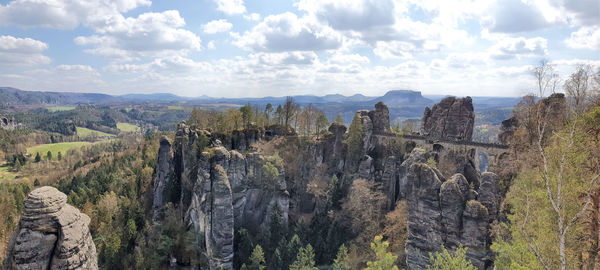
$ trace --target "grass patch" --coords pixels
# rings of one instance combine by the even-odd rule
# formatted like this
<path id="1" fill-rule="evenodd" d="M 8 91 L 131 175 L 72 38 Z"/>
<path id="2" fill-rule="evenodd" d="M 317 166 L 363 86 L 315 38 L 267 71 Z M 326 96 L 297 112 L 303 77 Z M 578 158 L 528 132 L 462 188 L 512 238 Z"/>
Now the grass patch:
<path id="1" fill-rule="evenodd" d="M 81 137 L 88 137 L 94 133 L 98 134 L 96 135 L 102 137 L 109 136 L 107 137 L 114 136 L 116 135 L 112 134 L 111 134 L 99 131 L 81 127 L 76 127 L 77 135 Z"/>
<path id="2" fill-rule="evenodd" d="M 56 106 L 52 107 L 47 107 L 46 109 L 51 112 L 66 111 L 74 110 L 76 108 L 73 106 Z"/>
<path id="3" fill-rule="evenodd" d="M 16 173 L 10 172 L 8 166 L 0 166 L 0 181 L 12 180 L 16 178 Z"/>
<path id="4" fill-rule="evenodd" d="M 139 127 L 135 125 L 128 123 L 120 122 L 118 123 L 117 124 L 117 128 L 122 132 L 135 132 L 139 130 Z"/>
<path id="5" fill-rule="evenodd" d="M 79 148 L 83 146 L 91 145 L 93 143 L 87 142 L 63 142 L 65 143 L 44 144 L 38 145 L 28 148 L 27 147 L 27 152 L 31 154 L 33 158 L 39 152 L 41 156 L 45 159 L 46 155 L 48 151 L 52 152 L 53 159 L 56 160 L 59 152 L 61 152 L 64 157 L 69 149 L 75 148 Z"/>
<path id="6" fill-rule="evenodd" d="M 184 107 L 179 105 L 169 105 L 168 108 L 168 110 L 184 110 Z"/>

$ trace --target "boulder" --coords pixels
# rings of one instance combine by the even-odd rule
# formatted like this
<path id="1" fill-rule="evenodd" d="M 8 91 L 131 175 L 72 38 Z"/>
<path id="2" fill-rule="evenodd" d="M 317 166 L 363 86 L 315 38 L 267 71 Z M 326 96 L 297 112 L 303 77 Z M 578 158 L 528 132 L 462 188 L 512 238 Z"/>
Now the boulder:
<path id="1" fill-rule="evenodd" d="M 7 253 L 3 265 L 3 269 L 49 269 L 53 270 L 66 269 L 98 269 L 96 249 L 88 228 L 90 218 L 74 207 L 66 203 L 67 196 L 54 188 L 46 186 L 32 191 L 24 201 L 24 209 L 19 224 L 12 237 L 7 248 Z"/>

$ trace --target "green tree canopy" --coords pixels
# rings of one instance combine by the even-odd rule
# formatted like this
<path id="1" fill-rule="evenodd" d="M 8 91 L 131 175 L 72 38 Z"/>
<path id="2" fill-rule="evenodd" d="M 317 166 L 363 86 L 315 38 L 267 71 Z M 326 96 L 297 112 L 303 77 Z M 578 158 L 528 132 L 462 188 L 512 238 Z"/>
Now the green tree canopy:
<path id="1" fill-rule="evenodd" d="M 290 270 L 317 270 L 318 268 L 314 267 L 315 263 L 314 256 L 315 256 L 313 248 L 310 244 L 307 244 L 307 246 L 300 249 L 297 255 L 296 260 L 291 266 L 290 264 Z"/>
<path id="2" fill-rule="evenodd" d="M 338 250 L 338 252 L 336 258 L 334 259 L 334 263 L 332 267 L 333 270 L 350 270 L 350 264 L 348 256 L 348 250 L 344 244 L 342 244 Z"/>
<path id="3" fill-rule="evenodd" d="M 450 253 L 444 246 L 443 250 L 434 254 L 430 254 L 430 261 L 431 265 L 426 269 L 431 270 L 477 270 L 477 268 L 470 263 L 466 258 L 467 249 L 462 247 L 461 244 L 454 253 Z"/>
<path id="4" fill-rule="evenodd" d="M 388 241 L 382 241 L 383 237 L 380 235 L 375 236 L 374 240 L 371 244 L 371 250 L 375 253 L 377 260 L 371 262 L 367 262 L 367 267 L 363 270 L 398 270 L 398 267 L 394 264 L 398 257 L 386 251 L 389 245 Z"/>

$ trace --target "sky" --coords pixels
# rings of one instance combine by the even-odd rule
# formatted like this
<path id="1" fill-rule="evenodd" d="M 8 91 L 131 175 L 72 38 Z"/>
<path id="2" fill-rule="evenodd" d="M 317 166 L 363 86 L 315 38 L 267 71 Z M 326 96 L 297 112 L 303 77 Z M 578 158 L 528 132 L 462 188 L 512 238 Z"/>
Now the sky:
<path id="1" fill-rule="evenodd" d="M 577 65 L 584 64 L 600 68 L 600 0 L 405 0 L 297 0 L 293 1 L 231 0 L 11 0 L 0 0 L 0 85 L 28 90 L 76 92 L 98 92 L 112 94 L 145 93 L 173 93 L 181 96 L 246 97 L 279 96 L 308 94 L 319 95 L 331 94 L 379 96 L 392 89 L 418 90 L 427 95 L 520 96 L 532 92 L 535 86 L 530 70 L 543 59 L 550 60 L 563 79 L 572 73 Z"/>

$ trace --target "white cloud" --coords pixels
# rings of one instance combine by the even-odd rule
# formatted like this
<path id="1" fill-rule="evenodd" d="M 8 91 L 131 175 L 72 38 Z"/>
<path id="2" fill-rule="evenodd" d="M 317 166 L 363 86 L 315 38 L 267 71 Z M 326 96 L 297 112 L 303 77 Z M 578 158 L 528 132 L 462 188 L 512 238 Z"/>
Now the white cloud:
<path id="1" fill-rule="evenodd" d="M 327 22 L 333 28 L 339 30 L 348 30 L 363 31 L 377 27 L 393 25 L 395 21 L 395 5 L 394 1 L 388 0 L 373 0 L 351 1 L 319 0 L 302 0 L 297 4 L 298 8 L 316 16 L 321 21 Z"/>
<path id="2" fill-rule="evenodd" d="M 4 66 L 8 67 L 13 66 L 32 66 L 36 65 L 47 64 L 51 61 L 48 57 L 43 55 L 42 52 L 48 49 L 49 46 L 43 42 L 29 38 L 18 38 L 11 36 L 0 36 L 0 67 Z"/>
<path id="3" fill-rule="evenodd" d="M 582 25 L 600 25 L 600 1 L 594 0 L 582 0 L 572 1 L 566 0 L 562 2 L 564 7 L 568 13 L 570 18 L 577 24 Z"/>
<path id="4" fill-rule="evenodd" d="M 264 64 L 271 66 L 275 66 L 302 65 L 306 65 L 313 64 L 318 59 L 317 55 L 313 52 L 285 52 L 283 53 L 266 53 L 256 54 L 255 56 L 259 59 L 259 63 Z"/>
<path id="5" fill-rule="evenodd" d="M 352 43 L 352 40 L 357 40 L 373 48 L 373 53 L 384 59 L 396 58 L 405 59 L 413 57 L 413 53 L 428 51 L 437 51 L 445 47 L 451 47 L 457 40 L 462 45 L 472 42 L 466 31 L 456 29 L 441 22 L 427 23 L 411 19 L 408 15 L 409 3 L 389 0 L 378 1 L 374 0 L 341 1 L 329 0 L 301 0 L 297 5 L 299 9 L 305 11 L 316 20 L 327 25 L 343 34 L 348 39 L 344 43 Z"/>
<path id="6" fill-rule="evenodd" d="M 220 19 L 218 20 L 214 20 L 207 23 L 202 26 L 204 33 L 209 34 L 213 34 L 217 33 L 224 32 L 231 30 L 233 26 L 231 23 L 224 19 Z"/>
<path id="7" fill-rule="evenodd" d="M 384 59 L 408 59 L 412 58 L 412 52 L 417 51 L 417 47 L 413 43 L 401 41 L 396 41 L 386 42 L 378 41 L 376 45 L 375 49 L 373 50 L 374 54 Z"/>
<path id="8" fill-rule="evenodd" d="M 331 29 L 323 26 L 305 17 L 299 18 L 293 13 L 288 12 L 281 14 L 268 16 L 260 23 L 242 35 L 236 34 L 232 36 L 237 40 L 233 43 L 241 48 L 248 50 L 259 52 L 309 51 L 318 51 L 323 50 L 336 49 L 340 47 L 342 42 L 342 37 L 337 33 Z"/>
<path id="9" fill-rule="evenodd" d="M 445 59 L 436 59 L 432 60 L 430 64 L 430 68 L 437 71 L 449 72 L 451 70 L 479 69 L 483 66 L 489 65 L 489 54 L 481 52 L 476 52 L 472 53 L 470 52 L 468 53 L 451 53 L 447 55 Z"/>
<path id="10" fill-rule="evenodd" d="M 98 92 L 104 90 L 109 89 L 107 83 L 103 81 L 99 72 L 90 66 L 84 65 L 60 65 L 55 67 L 44 69 L 38 69 L 30 70 L 18 75 L 6 74 L 0 75 L 0 84 L 5 85 L 10 85 L 17 88 L 32 90 L 58 91 L 77 92 Z"/>
<path id="11" fill-rule="evenodd" d="M 257 13 L 253 13 L 249 14 L 243 15 L 244 19 L 251 21 L 259 21 L 261 17 L 261 15 Z"/>
<path id="12" fill-rule="evenodd" d="M 361 54 L 345 54 L 337 53 L 333 55 L 329 58 L 329 62 L 344 64 L 366 64 L 370 63 L 370 61 L 368 57 L 360 55 Z"/>
<path id="13" fill-rule="evenodd" d="M 509 0 L 497 1 L 489 5 L 487 9 L 481 14 L 481 22 L 484 27 L 492 32 L 512 33 L 532 31 L 549 27 L 553 25 L 566 23 L 566 19 L 560 8 L 552 5 L 543 0 L 537 1 Z"/>
<path id="14" fill-rule="evenodd" d="M 212 40 L 210 41 L 209 41 L 207 45 L 207 49 L 211 50 L 215 50 L 216 48 L 215 42 L 216 41 Z"/>
<path id="15" fill-rule="evenodd" d="M 491 49 L 490 53 L 491 53 L 492 58 L 501 60 L 504 59 L 509 59 L 522 57 L 539 56 L 543 56 L 547 55 L 547 46 L 548 42 L 545 38 L 539 37 L 531 38 L 529 39 L 521 37 L 519 38 L 505 38 L 501 40 L 495 45 Z"/>
<path id="16" fill-rule="evenodd" d="M 212 0 L 218 5 L 217 10 L 224 12 L 224 13 L 229 15 L 244 14 L 246 11 L 243 0 Z"/>
<path id="17" fill-rule="evenodd" d="M 170 10 L 159 13 L 146 13 L 140 14 L 137 18 L 117 16 L 111 23 L 96 29 L 97 34 L 90 36 L 80 36 L 75 39 L 75 43 L 79 45 L 88 45 L 94 47 L 85 51 L 90 53 L 121 60 L 134 60 L 141 57 L 153 57 L 157 56 L 186 54 L 190 51 L 199 51 L 201 48 L 201 39 L 193 33 L 182 28 L 186 23 L 177 10 Z"/>
<path id="18" fill-rule="evenodd" d="M 203 62 L 197 62 L 191 59 L 180 56 L 173 56 L 171 57 L 157 58 L 150 62 L 143 64 L 111 64 L 103 69 L 107 71 L 119 74 L 130 73 L 128 74 L 143 73 L 179 74 L 184 74 L 192 72 L 201 72 L 210 70 L 210 64 Z"/>
<path id="19" fill-rule="evenodd" d="M 32 0 L 15 0 L 4 5 L 0 5 L 0 25 L 16 25 L 24 27 L 45 27 L 63 29 L 73 29 L 81 24 L 90 25 L 102 24 L 110 20 L 114 16 L 134 9 L 140 6 L 148 6 L 152 3 L 148 0 L 97 0 L 81 1 L 59 0 L 48 1 Z"/>
<path id="20" fill-rule="evenodd" d="M 569 38 L 565 42 L 569 48 L 578 49 L 600 50 L 600 26 L 593 26 L 591 27 L 582 27 L 575 32 L 572 32 Z"/>

